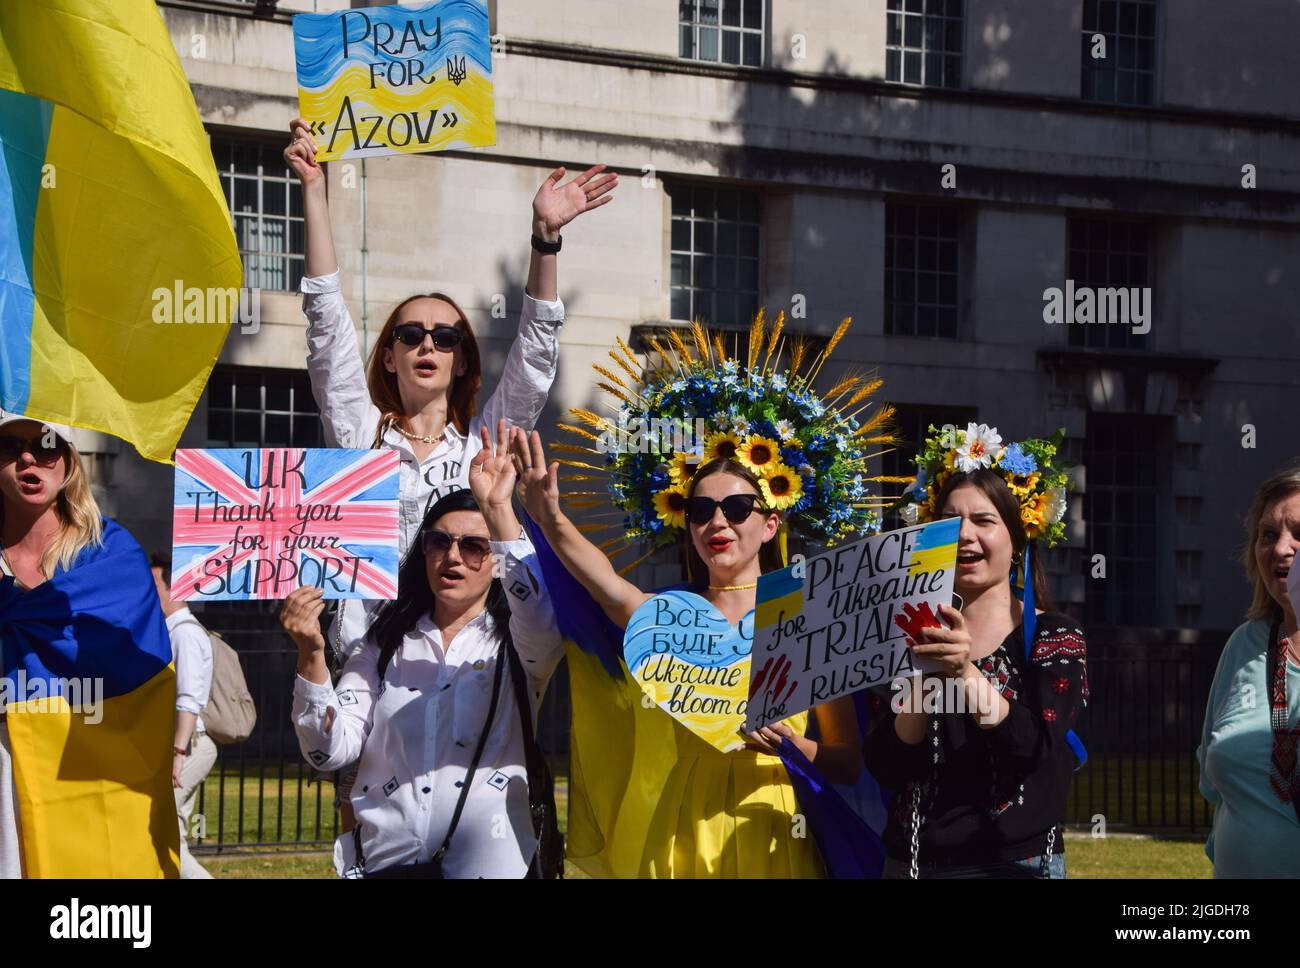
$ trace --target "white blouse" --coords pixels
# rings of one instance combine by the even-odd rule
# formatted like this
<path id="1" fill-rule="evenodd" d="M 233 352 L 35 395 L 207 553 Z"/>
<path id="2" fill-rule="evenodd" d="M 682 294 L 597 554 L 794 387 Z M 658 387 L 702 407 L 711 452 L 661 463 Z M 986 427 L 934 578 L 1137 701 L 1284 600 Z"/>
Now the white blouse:
<path id="1" fill-rule="evenodd" d="M 559 354 L 559 330 L 564 320 L 563 302 L 538 300 L 524 293 L 517 335 L 508 354 L 500 380 L 479 415 L 473 418 L 465 435 L 448 422 L 442 439 L 422 461 L 417 460 L 409 441 L 390 426 L 385 432 L 380 445 L 399 451 L 399 557 L 404 557 L 428 508 L 445 494 L 468 487 L 469 463 L 482 447 L 479 432 L 485 424 L 494 436 L 499 419 L 531 431 L 542 413 L 557 371 Z M 307 318 L 308 374 L 320 413 L 327 447 L 367 449 L 373 445 L 381 414 L 371 401 L 354 323 L 340 289 L 340 273 L 302 278 L 303 310 Z M 380 603 L 354 601 L 343 604 L 330 628 L 329 643 L 344 659 L 357 651 Z"/>
<path id="2" fill-rule="evenodd" d="M 358 821 L 365 869 L 372 870 L 429 860 L 445 837 L 489 710 L 500 637 L 491 616 L 484 610 L 445 643 L 431 617 L 423 618 L 392 657 L 381 684 L 377 667 L 379 647 L 368 641 L 348 660 L 337 686 L 311 683 L 299 675 L 294 687 L 293 721 L 303 755 L 319 770 L 336 770 L 361 757 L 350 799 Z M 537 847 L 530 816 L 522 727 L 507 664 L 503 672 L 497 711 L 461 817 L 442 863 L 448 878 L 518 878 L 524 876 Z M 500 557 L 510 611 L 510 631 L 526 677 L 533 724 L 548 681 L 564 651 L 551 604 L 530 541 L 492 542 L 493 552 Z M 335 871 L 346 877 L 356 863 L 353 835 L 347 832 L 335 844 Z"/>

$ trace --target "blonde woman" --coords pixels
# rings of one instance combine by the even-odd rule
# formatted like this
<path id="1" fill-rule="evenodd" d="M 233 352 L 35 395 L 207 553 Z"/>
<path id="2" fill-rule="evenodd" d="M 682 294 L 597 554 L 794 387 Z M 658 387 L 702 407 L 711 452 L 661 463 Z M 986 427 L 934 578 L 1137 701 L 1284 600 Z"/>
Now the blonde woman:
<path id="1" fill-rule="evenodd" d="M 1266 480 L 1258 490 L 1246 517 L 1246 540 L 1241 558 L 1254 594 L 1244 623 L 1233 632 L 1221 655 L 1208 700 L 1198 759 L 1201 767 L 1199 790 L 1216 809 L 1205 852 L 1213 864 L 1215 877 L 1300 877 L 1300 771 L 1297 763 L 1300 740 L 1300 634 L 1297 630 L 1297 604 L 1288 594 L 1288 579 L 1300 552 L 1300 462 L 1293 462 Z"/>
<path id="2" fill-rule="evenodd" d="M 126 529 L 100 515 L 78 454 L 65 429 L 0 412 L 0 631 L 4 639 L 5 708 L 0 716 L 0 877 L 177 877 L 178 827 L 171 819 L 171 715 L 175 694 L 169 639 L 145 555 Z M 86 797 L 87 781 L 94 781 L 96 796 Z"/>

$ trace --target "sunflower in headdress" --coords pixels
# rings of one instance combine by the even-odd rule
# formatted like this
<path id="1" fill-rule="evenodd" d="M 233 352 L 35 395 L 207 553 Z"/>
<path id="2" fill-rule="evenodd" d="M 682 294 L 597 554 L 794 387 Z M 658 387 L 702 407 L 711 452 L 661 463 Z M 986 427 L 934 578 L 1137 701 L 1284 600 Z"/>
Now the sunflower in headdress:
<path id="1" fill-rule="evenodd" d="M 769 466 L 759 483 L 764 505 L 772 510 L 783 511 L 795 505 L 803 497 L 803 485 L 801 477 L 796 471 L 778 460 Z"/>
<path id="2" fill-rule="evenodd" d="M 828 547 L 879 529 L 882 509 L 893 500 L 871 493 L 870 484 L 903 484 L 899 478 L 871 474 L 870 465 L 895 438 L 890 430 L 894 409 L 884 405 L 859 420 L 883 385 L 872 373 L 843 374 L 822 394 L 813 385 L 852 322 L 844 318 L 819 352 L 805 335 L 787 331 L 783 313 L 773 321 L 756 314 L 743 349 L 736 334 L 711 332 L 698 323 L 645 336 L 644 359 L 622 339 L 609 355 L 618 370 L 595 365 L 599 388 L 615 399 L 607 413 L 576 408 L 569 411 L 577 421 L 559 426 L 577 440 L 555 446 L 578 457 L 561 459 L 568 482 L 604 481 L 604 487 L 569 491 L 561 498 L 570 508 L 591 510 L 596 519 L 581 526 L 591 531 L 612 532 L 601 547 L 612 559 L 645 539 L 649 553 L 680 541 L 685 525 L 685 495 L 701 465 L 720 459 L 734 459 L 758 477 L 766 506 L 786 512 L 781 526 L 803 539 Z M 664 456 L 634 447 L 601 447 L 626 422 L 679 421 L 690 442 L 675 442 Z M 611 497 L 621 514 L 600 515 L 601 499 Z M 645 555 L 622 568 L 633 568 Z"/>
<path id="3" fill-rule="evenodd" d="M 767 475 L 768 468 L 780 463 L 781 457 L 780 445 L 776 440 L 756 434 L 745 439 L 735 454 L 737 461 L 761 478 Z"/>
<path id="4" fill-rule="evenodd" d="M 679 484 L 660 490 L 654 497 L 654 506 L 657 517 L 669 528 L 681 528 L 685 527 L 686 491 L 685 486 Z"/>
<path id="5" fill-rule="evenodd" d="M 742 438 L 733 431 L 716 431 L 707 437 L 705 443 L 704 462 L 709 462 L 720 459 L 729 459 L 734 460 L 742 442 Z"/>
<path id="6" fill-rule="evenodd" d="M 692 452 L 675 451 L 668 464 L 670 480 L 675 484 L 683 485 L 687 484 L 696 471 L 702 465 L 700 453 Z"/>

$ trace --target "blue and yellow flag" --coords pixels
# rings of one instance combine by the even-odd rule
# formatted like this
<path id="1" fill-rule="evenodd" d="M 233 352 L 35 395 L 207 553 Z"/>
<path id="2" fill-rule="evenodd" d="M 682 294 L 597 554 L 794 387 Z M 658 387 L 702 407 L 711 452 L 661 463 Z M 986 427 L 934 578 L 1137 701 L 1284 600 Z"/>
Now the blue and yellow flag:
<path id="1" fill-rule="evenodd" d="M 171 776 L 175 684 L 170 641 L 147 560 L 134 538 L 117 523 L 105 518 L 102 545 L 83 550 L 70 568 L 28 591 L 7 576 L 0 579 L 0 636 L 4 671 L 0 679 L 13 762 L 24 871 L 26 877 L 178 877 L 179 834 Z"/>
<path id="2" fill-rule="evenodd" d="M 10 411 L 107 432 L 132 442 L 146 458 L 168 460 L 197 402 L 229 329 L 242 280 L 239 252 L 207 139 L 190 89 L 155 0 L 26 0 L 0 3 L 0 406 Z M 203 305 L 202 319 L 181 320 L 171 294 L 180 291 L 189 305 Z"/>

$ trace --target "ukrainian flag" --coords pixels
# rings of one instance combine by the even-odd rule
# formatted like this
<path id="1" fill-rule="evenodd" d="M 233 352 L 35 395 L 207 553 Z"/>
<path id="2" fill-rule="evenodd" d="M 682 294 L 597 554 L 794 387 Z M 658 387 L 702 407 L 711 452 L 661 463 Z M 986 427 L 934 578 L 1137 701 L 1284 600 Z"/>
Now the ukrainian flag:
<path id="1" fill-rule="evenodd" d="M 71 566 L 30 591 L 19 588 L 12 577 L 0 578 L 0 639 L 3 655 L 3 693 L 13 768 L 25 876 L 46 878 L 179 877 L 179 836 L 171 778 L 175 682 L 169 637 L 145 555 L 131 535 L 117 523 L 105 518 L 102 545 L 84 549 Z"/>
<path id="2" fill-rule="evenodd" d="M 155 0 L 23 0 L 0 3 L 0 407 L 30 416 L 99 430 L 127 439 L 147 458 L 169 460 L 223 345 L 243 274 L 228 210 L 193 97 Z M 202 292 L 217 318 L 187 325 L 159 293 L 174 293 L 179 283 L 183 291 Z"/>
<path id="3" fill-rule="evenodd" d="M 934 571 L 955 569 L 955 565 L 960 527 L 960 518 L 946 518 L 927 524 L 918 533 L 913 545 L 913 551 L 908 573 L 911 576 Z"/>

